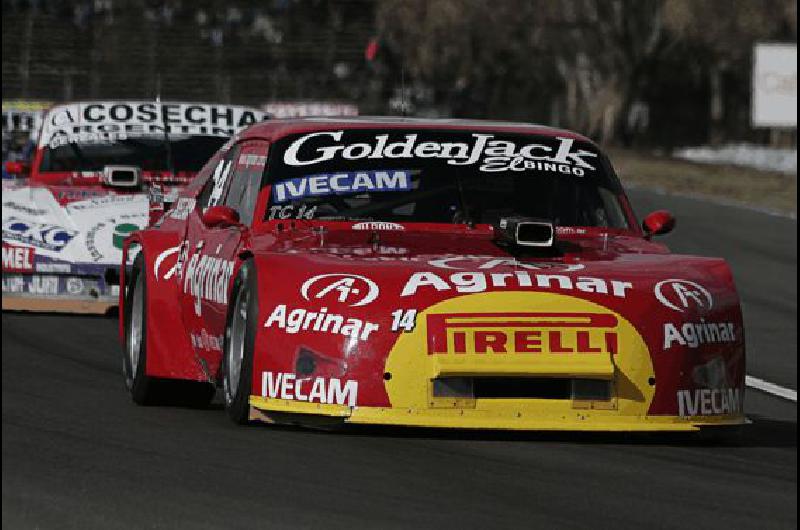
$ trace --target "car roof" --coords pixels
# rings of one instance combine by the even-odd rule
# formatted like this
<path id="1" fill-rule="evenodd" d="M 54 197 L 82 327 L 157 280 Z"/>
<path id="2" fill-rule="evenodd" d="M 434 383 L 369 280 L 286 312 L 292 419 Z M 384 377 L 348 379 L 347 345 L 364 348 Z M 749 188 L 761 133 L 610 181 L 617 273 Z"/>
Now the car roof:
<path id="1" fill-rule="evenodd" d="M 588 138 L 572 131 L 531 123 L 466 119 L 438 119 L 383 116 L 365 116 L 351 117 L 326 117 L 283 119 L 269 120 L 252 125 L 240 133 L 239 139 L 252 138 L 266 138 L 273 141 L 287 135 L 319 131 L 341 129 L 423 129 L 528 134 L 552 137 L 559 136 L 592 143 Z"/>

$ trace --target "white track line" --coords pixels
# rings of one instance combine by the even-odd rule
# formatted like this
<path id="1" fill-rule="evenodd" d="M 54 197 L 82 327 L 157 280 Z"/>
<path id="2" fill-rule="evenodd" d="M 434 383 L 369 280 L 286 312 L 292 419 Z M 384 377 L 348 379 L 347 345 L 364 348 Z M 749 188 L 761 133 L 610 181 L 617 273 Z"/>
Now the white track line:
<path id="1" fill-rule="evenodd" d="M 773 383 L 748 375 L 746 375 L 745 382 L 747 386 L 760 390 L 797 403 L 797 391 L 777 385 Z"/>

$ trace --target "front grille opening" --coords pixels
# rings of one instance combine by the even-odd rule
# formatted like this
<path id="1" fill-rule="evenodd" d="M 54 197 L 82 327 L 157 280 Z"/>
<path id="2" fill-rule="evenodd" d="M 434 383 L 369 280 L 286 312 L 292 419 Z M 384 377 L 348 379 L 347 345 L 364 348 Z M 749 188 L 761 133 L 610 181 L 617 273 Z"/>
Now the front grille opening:
<path id="1" fill-rule="evenodd" d="M 571 384 L 569 379 L 553 378 L 527 378 L 505 377 L 480 377 L 474 379 L 475 395 L 476 399 L 495 399 L 499 398 L 518 399 L 569 399 L 571 395 Z"/>
<path id="2" fill-rule="evenodd" d="M 433 379 L 433 396 L 445 398 L 502 399 L 536 399 L 606 401 L 611 400 L 611 381 L 592 379 L 537 377 L 482 377 L 446 377 Z"/>
<path id="3" fill-rule="evenodd" d="M 521 222 L 517 227 L 517 241 L 521 244 L 529 243 L 530 244 L 541 244 L 543 245 L 552 243 L 553 233 L 553 227 L 549 224 L 541 223 Z"/>
<path id="4" fill-rule="evenodd" d="M 446 377 L 444 378 L 438 378 L 433 380 L 433 396 L 444 398 L 465 398 L 470 399 L 474 397 L 473 382 L 473 378 L 465 377 Z"/>
<path id="5" fill-rule="evenodd" d="M 611 400 L 612 395 L 611 386 L 611 382 L 607 380 L 591 379 L 572 379 L 572 399 L 576 400 L 597 401 L 606 401 Z"/>

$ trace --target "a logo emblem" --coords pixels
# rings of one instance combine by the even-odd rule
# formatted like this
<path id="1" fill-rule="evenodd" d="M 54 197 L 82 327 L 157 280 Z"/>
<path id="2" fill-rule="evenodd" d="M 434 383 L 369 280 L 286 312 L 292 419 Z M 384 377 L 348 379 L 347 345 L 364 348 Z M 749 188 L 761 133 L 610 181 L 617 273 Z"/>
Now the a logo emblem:
<path id="1" fill-rule="evenodd" d="M 430 266 L 441 269 L 462 270 L 490 270 L 504 267 L 516 269 L 539 270 L 561 270 L 568 272 L 583 270 L 585 265 L 577 263 L 571 264 L 540 262 L 532 262 L 520 261 L 515 258 L 502 257 L 479 255 L 460 255 L 456 256 L 448 256 L 427 261 Z"/>
<path id="2" fill-rule="evenodd" d="M 315 276 L 304 282 L 301 288 L 301 294 L 305 300 L 337 301 L 352 307 L 357 307 L 367 305 L 376 299 L 379 293 L 379 288 L 375 282 L 361 275 L 341 273 L 332 273 Z"/>
<path id="3" fill-rule="evenodd" d="M 161 279 L 168 280 L 180 269 L 180 261 L 179 256 L 176 256 L 174 264 L 161 275 L 160 270 L 162 263 L 169 257 L 178 253 L 181 249 L 182 245 L 176 245 L 178 246 L 171 247 L 161 252 L 155 259 L 153 271 L 156 281 Z"/>
<path id="4" fill-rule="evenodd" d="M 73 295 L 77 295 L 82 294 L 84 288 L 84 284 L 81 278 L 71 277 L 66 280 L 66 289 L 69 294 Z"/>
<path id="5" fill-rule="evenodd" d="M 74 237 L 77 233 L 77 231 L 66 229 L 60 226 L 46 223 L 39 223 L 27 221 L 11 217 L 3 222 L 3 238 L 28 244 L 47 250 L 56 251 L 62 250 Z"/>
<path id="6" fill-rule="evenodd" d="M 140 229 L 137 225 L 130 223 L 123 223 L 116 226 L 113 233 L 112 238 L 113 245 L 115 248 L 122 249 L 125 238 L 131 233 Z"/>
<path id="7" fill-rule="evenodd" d="M 657 299 L 665 306 L 675 311 L 684 312 L 691 308 L 695 308 L 703 311 L 707 311 L 711 309 L 713 305 L 713 298 L 708 290 L 699 284 L 688 280 L 676 279 L 668 279 L 660 282 L 655 285 L 654 292 Z"/>
<path id="8" fill-rule="evenodd" d="M 362 222 L 354 224 L 352 227 L 353 230 L 404 230 L 404 226 L 400 224 L 391 222 L 375 222 L 372 221 L 368 222 Z"/>
<path id="9" fill-rule="evenodd" d="M 2 268 L 3 272 L 29 272 L 33 270 L 35 257 L 35 249 L 31 247 L 13 245 L 2 242 Z"/>
<path id="10" fill-rule="evenodd" d="M 618 352 L 618 318 L 611 313 L 567 313 L 521 312 L 517 313 L 444 313 L 427 315 L 427 349 L 429 355 L 438 354 L 534 353 L 551 354 L 593 354 L 602 353 L 614 355 Z"/>

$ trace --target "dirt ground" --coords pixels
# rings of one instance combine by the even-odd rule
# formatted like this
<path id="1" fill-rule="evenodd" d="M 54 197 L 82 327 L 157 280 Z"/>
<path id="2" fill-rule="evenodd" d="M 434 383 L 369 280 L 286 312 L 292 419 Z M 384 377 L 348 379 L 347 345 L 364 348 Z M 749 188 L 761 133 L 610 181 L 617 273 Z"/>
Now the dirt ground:
<path id="1" fill-rule="evenodd" d="M 797 176 L 775 172 L 764 171 L 728 165 L 700 164 L 664 156 L 660 156 L 634 151 L 609 148 L 608 153 L 615 168 L 624 185 L 658 189 L 668 193 L 706 196 L 785 214 L 796 216 L 797 204 Z"/>

